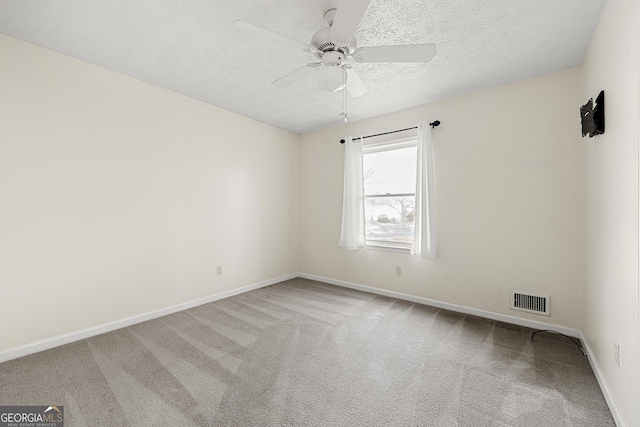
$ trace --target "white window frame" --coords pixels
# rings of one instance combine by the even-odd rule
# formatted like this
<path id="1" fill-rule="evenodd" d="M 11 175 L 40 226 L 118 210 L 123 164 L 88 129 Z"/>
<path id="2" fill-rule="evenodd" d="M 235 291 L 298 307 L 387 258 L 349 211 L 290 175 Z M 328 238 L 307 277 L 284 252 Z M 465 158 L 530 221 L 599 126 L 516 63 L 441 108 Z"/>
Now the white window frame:
<path id="1" fill-rule="evenodd" d="M 406 148 L 417 147 L 417 136 L 402 138 L 376 142 L 363 143 L 363 157 L 370 154 Z M 365 242 L 367 249 L 390 251 L 395 252 L 410 253 L 412 245 L 412 243 L 391 242 L 378 240 L 366 239 Z M 388 193 L 383 195 L 371 195 L 365 194 L 363 199 L 379 197 L 394 197 L 411 196 L 415 198 L 415 189 L 413 193 L 392 194 Z"/>

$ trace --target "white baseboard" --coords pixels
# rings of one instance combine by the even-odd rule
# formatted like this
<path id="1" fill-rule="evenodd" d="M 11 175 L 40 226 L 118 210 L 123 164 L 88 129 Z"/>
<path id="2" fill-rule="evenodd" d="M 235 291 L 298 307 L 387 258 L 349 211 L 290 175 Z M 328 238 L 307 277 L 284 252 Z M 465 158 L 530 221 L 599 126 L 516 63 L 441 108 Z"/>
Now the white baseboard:
<path id="1" fill-rule="evenodd" d="M 404 300 L 457 312 L 476 316 L 535 329 L 552 330 L 573 337 L 580 338 L 581 332 L 575 329 L 565 327 L 538 321 L 486 311 L 465 306 L 458 305 L 402 293 L 358 284 L 305 273 L 299 273 L 298 277 L 314 280 L 362 291 Z"/>
<path id="2" fill-rule="evenodd" d="M 590 364 L 603 394 L 614 419 L 617 427 L 627 427 L 628 424 L 625 421 L 616 403 L 605 379 L 601 371 L 596 358 L 595 358 L 587 341 L 582 332 L 580 332 L 580 339 L 585 350 Z"/>
<path id="3" fill-rule="evenodd" d="M 299 276 L 298 274 L 289 274 L 239 288 L 227 291 L 179 304 L 133 316 L 119 320 L 69 333 L 55 337 L 0 351 L 0 363 L 80 340 L 153 319 L 215 301 L 233 296 L 253 290 L 271 285 L 282 281 L 292 279 Z"/>

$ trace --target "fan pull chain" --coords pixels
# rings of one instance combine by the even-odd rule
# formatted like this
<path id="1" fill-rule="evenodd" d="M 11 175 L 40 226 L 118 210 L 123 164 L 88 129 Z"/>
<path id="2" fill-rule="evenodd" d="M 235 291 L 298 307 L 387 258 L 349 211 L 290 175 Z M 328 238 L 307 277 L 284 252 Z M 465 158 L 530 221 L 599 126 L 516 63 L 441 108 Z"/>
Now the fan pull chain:
<path id="1" fill-rule="evenodd" d="M 347 98 L 346 77 L 346 71 L 343 67 L 342 69 L 343 73 L 343 87 L 342 91 L 343 95 L 343 111 L 340 115 L 344 117 L 344 122 L 346 123 L 348 122 L 347 107 Z M 342 63 L 341 66 L 342 68 Z"/>

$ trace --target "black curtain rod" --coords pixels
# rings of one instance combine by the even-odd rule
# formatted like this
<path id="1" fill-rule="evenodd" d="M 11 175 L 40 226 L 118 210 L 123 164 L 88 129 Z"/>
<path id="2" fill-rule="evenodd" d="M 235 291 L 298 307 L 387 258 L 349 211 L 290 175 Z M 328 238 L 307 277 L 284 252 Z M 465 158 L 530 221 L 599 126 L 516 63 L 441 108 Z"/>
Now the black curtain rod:
<path id="1" fill-rule="evenodd" d="M 401 129 L 387 132 L 376 134 L 353 138 L 354 140 L 359 139 L 364 139 L 379 136 L 396 133 L 409 130 L 416 129 L 417 129 L 417 126 L 403 129 Z M 429 124 L 433 129 L 441 124 L 441 122 L 437 120 Z M 341 139 L 339 143 L 344 144 L 345 143 L 345 139 Z"/>

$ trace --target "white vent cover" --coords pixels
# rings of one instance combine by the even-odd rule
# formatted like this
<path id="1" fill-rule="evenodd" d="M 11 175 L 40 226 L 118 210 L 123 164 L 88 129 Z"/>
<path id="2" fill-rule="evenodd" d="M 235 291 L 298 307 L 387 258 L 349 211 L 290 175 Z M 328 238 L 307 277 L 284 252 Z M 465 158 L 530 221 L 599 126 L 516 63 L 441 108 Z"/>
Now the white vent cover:
<path id="1" fill-rule="evenodd" d="M 548 295 L 538 295 L 511 290 L 511 309 L 523 311 L 536 314 L 550 316 L 550 299 Z"/>

